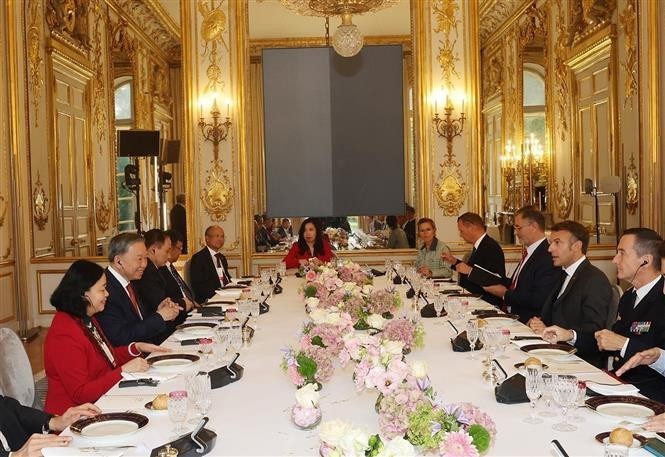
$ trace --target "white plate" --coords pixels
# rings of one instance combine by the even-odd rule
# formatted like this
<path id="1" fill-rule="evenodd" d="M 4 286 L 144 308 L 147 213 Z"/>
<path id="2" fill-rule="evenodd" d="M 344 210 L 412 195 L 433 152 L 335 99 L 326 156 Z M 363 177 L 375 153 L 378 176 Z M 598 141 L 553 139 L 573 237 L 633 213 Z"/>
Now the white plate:
<path id="1" fill-rule="evenodd" d="M 603 416 L 614 419 L 626 420 L 635 423 L 641 424 L 646 422 L 650 416 L 654 416 L 654 411 L 646 406 L 627 403 L 607 403 L 596 407 L 596 412 Z"/>
<path id="2" fill-rule="evenodd" d="M 635 438 L 633 438 L 633 444 L 629 447 L 634 448 L 640 448 L 642 447 L 642 443 L 638 440 Z M 607 438 L 603 438 L 603 443 L 604 445 L 609 444 L 609 437 L 605 437 Z"/>
<path id="3" fill-rule="evenodd" d="M 152 363 L 152 368 L 157 371 L 168 372 L 178 372 L 185 371 L 191 367 L 195 362 L 185 359 L 171 358 L 173 359 L 163 360 L 157 361 Z"/>
<path id="4" fill-rule="evenodd" d="M 214 329 L 209 326 L 200 326 L 190 326 L 179 330 L 183 333 L 190 335 L 197 336 L 211 335 Z"/>
<path id="5" fill-rule="evenodd" d="M 517 321 L 511 318 L 504 317 L 500 316 L 491 316 L 482 318 L 486 321 L 491 324 L 512 325 L 516 323 Z"/>
<path id="6" fill-rule="evenodd" d="M 569 353 L 563 350 L 554 348 L 550 349 L 546 348 L 542 348 L 540 349 L 533 349 L 527 352 L 532 355 L 551 356 L 565 357 L 567 358 L 571 357 Z"/>
<path id="7" fill-rule="evenodd" d="M 137 432 L 139 428 L 137 423 L 127 420 L 118 420 L 120 419 L 101 422 L 93 423 L 85 427 L 81 432 L 81 436 L 96 441 L 103 441 L 105 442 L 121 440 Z"/>

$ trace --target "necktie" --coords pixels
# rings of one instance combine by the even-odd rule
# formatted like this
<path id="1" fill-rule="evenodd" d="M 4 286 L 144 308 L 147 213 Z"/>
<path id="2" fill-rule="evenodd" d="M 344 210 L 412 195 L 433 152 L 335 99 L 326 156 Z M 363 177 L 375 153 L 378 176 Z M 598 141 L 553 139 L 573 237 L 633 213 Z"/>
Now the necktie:
<path id="1" fill-rule="evenodd" d="M 130 282 L 126 287 L 129 296 L 135 311 L 138 316 L 141 320 L 143 320 L 138 301 L 138 298 L 132 284 Z"/>
<path id="2" fill-rule="evenodd" d="M 627 299 L 627 304 L 632 310 L 635 306 L 635 305 L 637 297 L 636 289 L 634 287 L 629 294 L 630 294 L 628 298 Z"/>
<path id="3" fill-rule="evenodd" d="M 222 261 L 223 255 L 220 253 L 215 254 L 215 255 L 217 263 L 217 268 L 221 268 L 222 270 L 222 275 L 220 279 L 222 280 L 222 285 L 226 285 L 230 282 L 227 276 L 227 273 L 223 265 Z"/>
<path id="4" fill-rule="evenodd" d="M 176 281 L 184 296 L 191 301 L 193 300 L 191 291 L 184 281 L 180 276 L 173 264 L 170 264 L 170 271 L 172 275 Z"/>
<path id="5" fill-rule="evenodd" d="M 514 272 L 509 289 L 513 291 L 516 287 L 518 277 L 521 272 L 522 267 L 528 253 L 528 252 L 525 248 L 523 251 L 521 260 Z"/>
<path id="6" fill-rule="evenodd" d="M 565 283 L 568 276 L 567 272 L 566 271 L 562 269 L 561 271 L 561 275 L 559 283 L 556 289 L 556 293 L 552 298 L 552 302 L 555 302 L 564 291 L 563 287 Z"/>

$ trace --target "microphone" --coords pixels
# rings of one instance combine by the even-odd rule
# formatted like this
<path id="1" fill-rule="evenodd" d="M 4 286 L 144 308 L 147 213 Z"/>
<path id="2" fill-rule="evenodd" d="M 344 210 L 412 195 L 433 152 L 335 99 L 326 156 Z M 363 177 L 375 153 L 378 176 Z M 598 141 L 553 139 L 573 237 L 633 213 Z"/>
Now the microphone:
<path id="1" fill-rule="evenodd" d="M 633 282 L 640 269 L 648 264 L 648 260 L 644 259 L 642 262 L 638 267 L 635 272 L 633 276 L 629 282 L 632 284 L 633 284 Z"/>

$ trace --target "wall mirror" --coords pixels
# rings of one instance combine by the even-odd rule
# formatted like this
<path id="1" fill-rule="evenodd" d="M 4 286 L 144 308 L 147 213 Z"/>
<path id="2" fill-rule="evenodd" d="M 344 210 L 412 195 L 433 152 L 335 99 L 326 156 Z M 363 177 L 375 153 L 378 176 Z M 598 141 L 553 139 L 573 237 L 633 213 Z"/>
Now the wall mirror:
<path id="1" fill-rule="evenodd" d="M 278 1 L 249 2 L 249 36 L 250 50 L 249 89 L 250 115 L 249 119 L 250 137 L 248 152 L 251 166 L 251 207 L 254 215 L 266 215 L 266 182 L 264 146 L 264 106 L 262 53 L 264 49 L 314 47 L 326 47 L 326 32 L 331 39 L 341 21 L 339 16 L 331 17 L 327 28 L 325 18 L 299 15 L 288 9 Z M 403 50 L 403 61 L 404 167 L 405 171 L 403 200 L 400 204 L 414 205 L 416 184 L 415 180 L 414 125 L 413 70 L 411 40 L 410 0 L 399 0 L 396 4 L 386 9 L 353 17 L 353 23 L 357 25 L 364 37 L 364 46 L 381 45 L 401 45 Z M 327 232 L 334 246 L 339 250 L 372 248 L 379 249 L 385 246 L 384 238 L 388 233 L 385 223 L 385 215 L 366 215 L 350 214 L 345 217 L 322 218 L 328 228 Z M 270 245 L 260 241 L 255 244 L 255 252 L 288 250 L 289 240 L 279 243 L 277 234 Z M 308 214 L 303 214 L 296 217 L 289 217 L 293 235 L 297 235 L 300 223 Z M 267 214 L 269 221 L 275 220 L 275 229 L 280 228 L 283 214 Z M 345 235 L 339 228 L 351 232 Z M 297 180 L 297 173 L 292 177 Z"/>

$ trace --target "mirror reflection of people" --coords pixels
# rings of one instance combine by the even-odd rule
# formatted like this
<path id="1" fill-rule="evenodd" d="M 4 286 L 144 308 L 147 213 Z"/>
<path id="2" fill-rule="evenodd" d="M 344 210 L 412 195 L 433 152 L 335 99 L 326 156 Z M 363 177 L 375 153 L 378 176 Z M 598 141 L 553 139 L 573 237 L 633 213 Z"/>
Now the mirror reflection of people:
<path id="1" fill-rule="evenodd" d="M 69 408 L 61 415 L 52 415 L 38 409 L 21 405 L 18 401 L 10 397 L 0 395 L 0 457 L 37 457 L 42 456 L 42 449 L 48 447 L 67 447 L 71 442 L 72 436 L 60 436 L 49 432 L 59 433 L 81 418 L 95 416 L 102 412 L 97 406 L 87 403 Z"/>
<path id="2" fill-rule="evenodd" d="M 319 264 L 329 262 L 333 256 L 332 249 L 329 240 L 325 236 L 314 218 L 307 218 L 302 223 L 300 227 L 298 241 L 291 246 L 291 248 L 283 260 L 286 264 L 286 268 L 297 268 L 301 265 L 304 265 L 311 261 Z"/>
<path id="3" fill-rule="evenodd" d="M 422 275 L 428 278 L 448 278 L 452 276 L 452 270 L 449 265 L 444 262 L 443 258 L 443 253 L 450 253 L 450 248 L 436 237 L 436 227 L 434 221 L 429 218 L 420 218 L 417 223 L 418 234 L 422 244 L 418 251 L 415 266 L 418 272 Z"/>
<path id="4" fill-rule="evenodd" d="M 391 215 L 386 217 L 386 223 L 390 230 L 390 234 L 387 243 L 386 247 L 389 249 L 404 249 L 409 248 L 409 245 L 405 231 L 399 226 L 397 220 L 397 216 Z"/>
<path id="5" fill-rule="evenodd" d="M 183 238 L 183 246 L 182 253 L 187 254 L 187 238 L 186 221 L 185 194 L 179 194 L 175 196 L 176 202 L 169 213 L 170 223 L 170 228 L 179 232 Z"/>
<path id="6" fill-rule="evenodd" d="M 415 208 L 409 205 L 406 205 L 406 210 L 405 221 L 402 225 L 403 230 L 405 231 L 410 248 L 416 248 L 416 229 Z"/>
<path id="7" fill-rule="evenodd" d="M 291 223 L 288 218 L 282 218 L 280 226 L 278 230 L 277 230 L 280 241 L 287 239 L 293 236 L 293 231 Z"/>
<path id="8" fill-rule="evenodd" d="M 95 315 L 105 309 L 108 294 L 106 289 L 107 279 L 104 269 L 95 263 L 85 260 L 77 260 L 72 264 L 51 296 L 51 303 L 57 310 L 44 342 L 44 363 L 48 386 L 45 406 L 45 410 L 53 414 L 63 414 L 70 407 L 88 402 L 95 402 L 122 378 L 121 373 L 145 372 L 148 368 L 147 362 L 141 357 L 142 353 L 165 352 L 169 350 L 152 344 L 136 342 L 123 346 L 113 346 L 107 338 Z"/>

